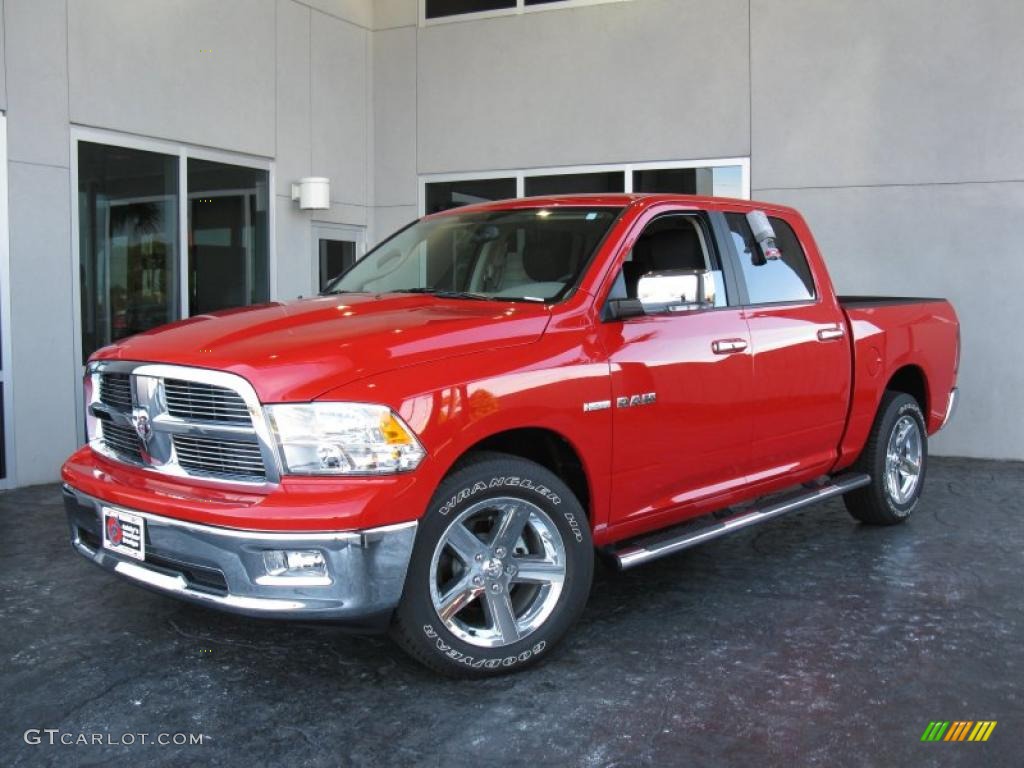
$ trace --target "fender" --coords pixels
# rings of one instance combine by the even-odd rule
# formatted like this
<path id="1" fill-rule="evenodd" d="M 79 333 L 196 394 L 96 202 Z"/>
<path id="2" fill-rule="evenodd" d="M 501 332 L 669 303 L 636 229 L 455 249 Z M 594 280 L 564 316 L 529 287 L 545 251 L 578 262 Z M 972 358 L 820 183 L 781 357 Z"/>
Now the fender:
<path id="1" fill-rule="evenodd" d="M 584 403 L 611 399 L 610 367 L 595 347 L 593 358 L 581 358 L 581 350 L 589 347 L 581 342 L 580 332 L 569 331 L 560 333 L 548 333 L 537 342 L 517 348 L 485 353 L 465 359 L 423 363 L 411 368 L 379 374 L 332 390 L 318 399 L 384 403 L 392 407 L 415 432 L 429 454 L 414 474 L 416 493 L 406 501 L 416 504 L 416 516 L 422 515 L 441 480 L 462 456 L 485 439 L 510 430 L 544 429 L 562 438 L 579 456 L 591 492 L 591 527 L 604 527 L 608 520 L 612 417 L 611 409 L 584 411 Z"/>

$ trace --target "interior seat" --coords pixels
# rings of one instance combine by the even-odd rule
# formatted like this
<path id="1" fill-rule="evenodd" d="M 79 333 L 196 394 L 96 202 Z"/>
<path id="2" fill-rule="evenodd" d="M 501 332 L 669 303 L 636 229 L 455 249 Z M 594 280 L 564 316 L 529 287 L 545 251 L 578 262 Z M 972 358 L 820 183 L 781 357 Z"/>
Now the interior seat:
<path id="1" fill-rule="evenodd" d="M 622 273 L 624 277 L 628 297 L 636 298 L 639 279 L 645 274 L 652 271 L 681 270 L 702 270 L 707 268 L 706 262 L 700 238 L 695 228 L 688 221 L 681 226 L 676 224 L 670 228 L 644 232 L 633 247 L 632 260 L 624 262 Z"/>

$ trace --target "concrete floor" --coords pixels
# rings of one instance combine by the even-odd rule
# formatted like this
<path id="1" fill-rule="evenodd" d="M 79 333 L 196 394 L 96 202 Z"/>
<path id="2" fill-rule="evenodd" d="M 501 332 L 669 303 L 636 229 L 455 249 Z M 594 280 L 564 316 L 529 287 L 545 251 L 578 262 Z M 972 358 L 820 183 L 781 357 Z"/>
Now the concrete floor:
<path id="1" fill-rule="evenodd" d="M 142 591 L 107 575 L 74 554 L 67 543 L 59 490 L 51 485 L 0 494 L 1 751 L 6 765 L 317 765 L 560 766 L 693 765 L 1021 765 L 1024 659 L 1024 464 L 935 459 L 922 504 L 909 524 L 892 530 L 861 527 L 835 501 L 621 575 L 600 572 L 584 620 L 544 665 L 519 675 L 476 683 L 441 680 L 407 660 L 387 639 L 350 637 L 333 628 L 269 623 L 224 616 Z M 204 734 L 202 747 L 25 745 L 22 733 L 31 728 L 102 734 L 185 732 Z M 999 721 L 988 743 L 920 743 L 922 732 L 933 719 Z"/>

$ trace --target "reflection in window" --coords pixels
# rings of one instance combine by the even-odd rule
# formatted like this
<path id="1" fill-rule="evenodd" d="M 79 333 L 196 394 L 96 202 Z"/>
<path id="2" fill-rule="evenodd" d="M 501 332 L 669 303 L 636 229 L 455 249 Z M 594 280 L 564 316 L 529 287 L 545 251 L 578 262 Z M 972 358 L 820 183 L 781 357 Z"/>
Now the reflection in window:
<path id="1" fill-rule="evenodd" d="M 268 171 L 191 158 L 188 162 L 189 282 L 189 315 L 263 302 L 269 299 L 268 236 Z"/>
<path id="2" fill-rule="evenodd" d="M 114 341 L 178 318 L 178 214 L 177 209 L 178 157 L 81 141 L 78 145 L 78 190 L 83 361 L 95 350 Z"/>
<path id="3" fill-rule="evenodd" d="M 548 175 L 526 177 L 524 191 L 526 196 L 597 193 L 620 193 L 624 191 L 625 175 L 623 171 L 601 172 Z"/>
<path id="4" fill-rule="evenodd" d="M 739 213 L 727 213 L 726 217 L 738 255 L 750 304 L 761 304 L 809 301 L 815 297 L 814 283 L 803 249 L 789 225 L 781 219 L 772 217 L 770 221 L 776 235 L 776 245 L 781 253 L 781 259 L 765 260 L 762 256 L 745 216 Z"/>
<path id="5" fill-rule="evenodd" d="M 431 182 L 426 184 L 425 195 L 425 213 L 430 214 L 466 205 L 516 197 L 516 178 L 494 178 L 492 179 L 472 179 L 444 182 Z"/>
<path id="6" fill-rule="evenodd" d="M 426 0 L 425 15 L 427 19 L 437 18 L 454 15 L 515 8 L 517 0 Z"/>

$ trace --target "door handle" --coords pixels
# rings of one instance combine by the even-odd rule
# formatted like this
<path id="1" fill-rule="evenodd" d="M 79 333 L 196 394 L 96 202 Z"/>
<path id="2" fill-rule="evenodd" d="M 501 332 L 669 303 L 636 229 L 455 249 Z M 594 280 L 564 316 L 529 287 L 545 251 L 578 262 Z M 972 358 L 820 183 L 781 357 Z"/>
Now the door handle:
<path id="1" fill-rule="evenodd" d="M 712 342 L 712 353 L 721 355 L 726 354 L 730 354 L 743 351 L 747 349 L 747 341 L 740 339 L 725 339 L 721 340 L 716 340 Z"/>
<path id="2" fill-rule="evenodd" d="M 837 340 L 843 338 L 845 334 L 844 329 L 840 326 L 830 328 L 825 328 L 817 330 L 817 338 L 821 341 L 826 341 Z"/>

